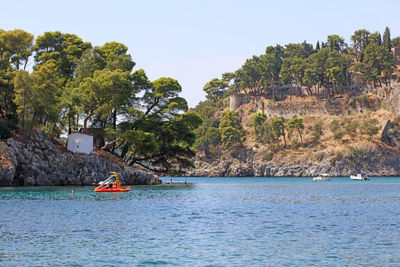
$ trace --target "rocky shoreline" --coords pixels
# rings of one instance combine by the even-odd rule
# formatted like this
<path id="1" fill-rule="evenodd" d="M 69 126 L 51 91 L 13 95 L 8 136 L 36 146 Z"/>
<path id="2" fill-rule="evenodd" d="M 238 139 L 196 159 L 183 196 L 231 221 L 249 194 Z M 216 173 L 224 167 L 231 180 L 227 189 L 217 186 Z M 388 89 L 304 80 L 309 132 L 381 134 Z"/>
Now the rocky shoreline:
<path id="1" fill-rule="evenodd" d="M 63 145 L 40 131 L 36 131 L 28 140 L 18 140 L 19 138 L 10 138 L 0 143 L 0 186 L 44 186 L 77 185 L 88 185 L 106 179 L 112 170 L 119 174 L 121 184 L 140 185 L 146 185 L 161 184 L 161 179 L 156 175 L 130 167 L 126 167 L 115 164 L 104 158 L 95 154 L 86 155 L 63 150 L 58 147 Z"/>
<path id="2" fill-rule="evenodd" d="M 388 150 L 384 151 L 378 150 L 373 150 L 361 155 L 357 155 L 353 160 L 345 157 L 339 159 L 334 162 L 331 160 L 333 155 L 321 155 L 321 162 L 306 161 L 268 162 L 263 163 L 257 162 L 249 162 L 251 159 L 240 161 L 236 159 L 232 161 L 221 161 L 212 163 L 208 163 L 204 161 L 195 161 L 196 168 L 188 171 L 185 176 L 190 177 L 313 177 L 325 173 L 333 177 L 346 177 L 360 173 L 370 176 L 400 176 L 400 164 L 399 155 L 397 151 Z"/>

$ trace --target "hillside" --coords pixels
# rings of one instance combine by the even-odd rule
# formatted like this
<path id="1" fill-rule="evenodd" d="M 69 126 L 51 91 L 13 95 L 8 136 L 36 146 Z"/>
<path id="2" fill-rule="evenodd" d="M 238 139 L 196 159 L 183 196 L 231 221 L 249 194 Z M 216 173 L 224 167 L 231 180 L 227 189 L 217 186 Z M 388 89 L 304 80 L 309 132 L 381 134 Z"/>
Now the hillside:
<path id="1" fill-rule="evenodd" d="M 378 88 L 361 95 L 342 95 L 335 98 L 330 98 L 327 102 L 334 103 L 336 109 L 319 109 L 324 100 L 317 100 L 312 97 L 295 97 L 281 101 L 275 101 L 265 100 L 264 110 L 260 113 L 260 98 L 253 97 L 232 112 L 237 117 L 243 132 L 242 144 L 235 149 L 226 148 L 221 144 L 207 146 L 197 145 L 199 152 L 195 162 L 197 168 L 189 172 L 188 176 L 312 176 L 322 173 L 327 173 L 333 176 L 348 176 L 359 172 L 374 176 L 391 176 L 400 174 L 398 137 L 400 118 L 397 108 L 399 104 L 397 97 L 400 90 L 400 85 L 394 81 L 391 86 Z M 281 118 L 286 128 L 282 136 L 268 139 L 268 134 L 261 134 L 274 118 Z M 225 98 L 221 103 L 207 120 L 220 122 L 229 110 L 228 106 L 229 98 Z M 295 130 L 290 134 L 287 128 L 288 121 L 295 116 L 302 119 L 304 127 L 300 133 Z M 264 114 L 265 121 L 261 124 L 257 135 L 254 124 L 254 118 L 255 114 Z M 204 136 L 208 133 L 203 128 Z M 384 132 L 386 124 L 388 129 Z"/>

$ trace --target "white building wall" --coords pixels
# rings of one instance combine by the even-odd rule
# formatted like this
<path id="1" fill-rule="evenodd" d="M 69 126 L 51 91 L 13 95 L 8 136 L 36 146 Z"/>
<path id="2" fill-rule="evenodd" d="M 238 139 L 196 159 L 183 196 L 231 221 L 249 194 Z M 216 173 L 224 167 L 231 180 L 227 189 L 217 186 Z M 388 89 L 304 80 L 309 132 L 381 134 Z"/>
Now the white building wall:
<path id="1" fill-rule="evenodd" d="M 69 150 L 73 152 L 89 154 L 93 152 L 93 136 L 88 135 L 84 134 L 76 133 L 68 136 L 68 147 L 67 145 L 68 150 Z"/>

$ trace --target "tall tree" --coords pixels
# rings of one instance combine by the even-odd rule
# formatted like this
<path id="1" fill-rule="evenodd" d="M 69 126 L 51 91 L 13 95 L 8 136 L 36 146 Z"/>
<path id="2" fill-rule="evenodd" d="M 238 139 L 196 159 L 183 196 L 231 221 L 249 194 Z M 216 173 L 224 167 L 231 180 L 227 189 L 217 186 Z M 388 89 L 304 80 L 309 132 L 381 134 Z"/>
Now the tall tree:
<path id="1" fill-rule="evenodd" d="M 362 29 L 354 32 L 354 33 L 351 37 L 351 39 L 353 43 L 353 49 L 355 57 L 358 62 L 362 61 L 362 51 L 367 47 L 368 43 L 368 37 L 370 34 L 370 32 L 364 29 Z"/>
<path id="2" fill-rule="evenodd" d="M 53 60 L 57 67 L 60 77 L 63 78 L 64 85 L 68 80 L 73 77 L 76 65 L 85 50 L 91 47 L 91 43 L 82 41 L 82 39 L 74 34 L 62 33 L 57 31 L 55 32 L 46 32 L 42 35 L 37 37 L 33 48 L 35 52 L 35 57 L 36 66 L 41 65 L 50 60 Z"/>
<path id="3" fill-rule="evenodd" d="M 290 119 L 287 123 L 287 128 L 288 134 L 290 137 L 295 129 L 296 129 L 300 137 L 301 141 L 302 142 L 303 142 L 302 137 L 302 131 L 303 131 L 305 127 L 304 125 L 303 118 L 293 117 L 295 118 Z"/>
<path id="4" fill-rule="evenodd" d="M 272 130 L 277 138 L 279 138 L 282 136 L 284 140 L 284 144 L 286 148 L 287 143 L 286 142 L 286 137 L 285 130 L 284 119 L 282 118 L 273 118 L 271 121 Z"/>
<path id="5" fill-rule="evenodd" d="M 204 85 L 203 90 L 204 91 L 207 93 L 206 97 L 214 102 L 222 98 L 226 91 L 229 85 L 226 81 L 215 78 Z"/>
<path id="6" fill-rule="evenodd" d="M 0 116 L 6 119 L 9 126 L 13 124 L 16 119 L 16 107 L 13 101 L 14 96 L 13 79 L 15 75 L 14 71 L 21 68 L 25 69 L 27 65 L 29 58 L 32 53 L 31 48 L 32 47 L 33 35 L 22 30 L 15 30 L 5 31 L 0 29 Z"/>
<path id="7" fill-rule="evenodd" d="M 339 52 L 342 52 L 345 48 L 347 46 L 343 38 L 337 35 L 329 35 L 327 40 L 328 46 L 329 47 L 331 51 L 335 50 Z"/>
<path id="8" fill-rule="evenodd" d="M 389 50 L 391 50 L 392 47 L 391 42 L 390 29 L 387 27 L 386 26 L 383 36 L 383 43 L 382 43 L 385 48 Z"/>
<path id="9" fill-rule="evenodd" d="M 54 63 L 50 61 L 40 66 L 30 75 L 25 71 L 17 72 L 17 73 L 14 83 L 16 91 L 16 96 L 15 101 L 18 106 L 18 111 L 23 120 L 23 128 L 26 128 L 26 124 L 27 120 L 29 123 L 28 127 L 43 126 L 50 125 L 54 128 L 59 121 L 61 108 L 60 104 L 61 100 L 61 85 L 59 80 L 57 67 Z"/>
<path id="10" fill-rule="evenodd" d="M 86 78 L 82 81 L 78 88 L 74 88 L 72 94 L 78 102 L 82 112 L 85 114 L 84 123 L 84 132 L 86 132 L 88 120 L 95 114 L 102 116 L 108 116 L 113 109 L 117 109 L 127 102 L 133 90 L 130 80 L 129 73 L 118 70 L 104 70 L 95 71 L 94 76 Z"/>

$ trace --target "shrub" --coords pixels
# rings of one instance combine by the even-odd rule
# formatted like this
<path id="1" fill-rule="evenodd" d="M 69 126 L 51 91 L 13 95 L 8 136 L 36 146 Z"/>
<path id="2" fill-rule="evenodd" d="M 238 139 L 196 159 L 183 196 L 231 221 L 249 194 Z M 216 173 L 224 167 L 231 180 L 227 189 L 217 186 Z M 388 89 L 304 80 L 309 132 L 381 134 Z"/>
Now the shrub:
<path id="1" fill-rule="evenodd" d="M 364 133 L 370 136 L 372 136 L 378 133 L 380 128 L 376 125 L 378 125 L 378 121 L 375 119 L 370 119 L 372 120 L 367 120 L 363 121 L 363 123 L 361 127 L 362 128 Z"/>
<path id="2" fill-rule="evenodd" d="M 389 136 L 390 135 L 394 135 L 398 134 L 398 130 L 395 128 L 391 129 L 388 131 Z"/>
<path id="3" fill-rule="evenodd" d="M 358 120 L 354 120 L 352 121 L 346 125 L 345 129 L 346 129 L 347 134 L 352 135 L 356 133 L 357 132 L 357 128 L 358 128 L 360 124 Z"/>
<path id="4" fill-rule="evenodd" d="M 271 161 L 273 158 L 274 154 L 271 152 L 266 152 L 265 154 L 264 152 L 263 159 L 265 161 Z"/>
<path id="5" fill-rule="evenodd" d="M 334 133 L 338 131 L 339 129 L 340 131 L 340 122 L 337 120 L 333 120 L 330 124 L 330 129 L 332 133 Z"/>
<path id="6" fill-rule="evenodd" d="M 295 149 L 298 148 L 299 144 L 298 139 L 293 139 L 295 140 L 292 140 L 290 145 L 291 149 Z"/>
<path id="7" fill-rule="evenodd" d="M 366 158 L 366 154 L 364 150 L 357 148 L 351 148 L 351 149 L 347 155 L 346 156 L 347 161 L 352 165 L 356 165 L 361 160 L 365 160 Z"/>
<path id="8" fill-rule="evenodd" d="M 319 121 L 313 126 L 312 139 L 313 143 L 317 143 L 319 141 L 321 134 L 322 136 L 322 131 L 323 121 Z"/>
<path id="9" fill-rule="evenodd" d="M 337 161 L 339 161 L 343 158 L 343 154 L 340 152 L 339 152 L 335 155 L 337 156 L 332 157 L 330 160 L 330 164 L 331 166 L 335 166 Z"/>
<path id="10" fill-rule="evenodd" d="M 333 135 L 335 139 L 341 139 L 342 138 L 344 134 L 343 131 L 339 130 L 338 130 L 334 132 Z"/>
<path id="11" fill-rule="evenodd" d="M 376 126 L 369 126 L 366 130 L 366 134 L 370 136 L 372 136 L 378 134 L 380 128 Z"/>

